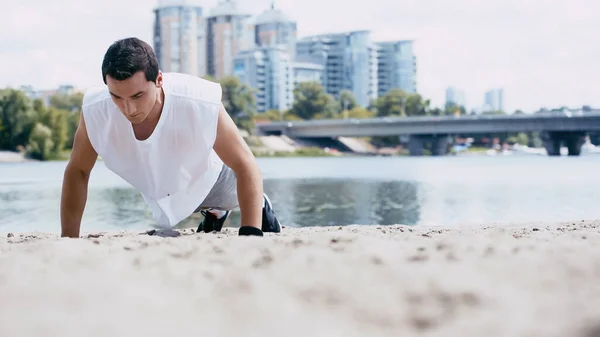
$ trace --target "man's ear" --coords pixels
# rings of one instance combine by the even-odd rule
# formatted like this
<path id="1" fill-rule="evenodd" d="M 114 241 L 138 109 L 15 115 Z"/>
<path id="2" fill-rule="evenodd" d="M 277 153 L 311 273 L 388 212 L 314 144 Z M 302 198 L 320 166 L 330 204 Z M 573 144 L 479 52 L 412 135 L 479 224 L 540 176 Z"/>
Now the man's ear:
<path id="1" fill-rule="evenodd" d="M 156 86 L 157 88 L 161 88 L 163 84 L 163 75 L 161 71 L 159 71 L 158 74 L 156 81 Z"/>

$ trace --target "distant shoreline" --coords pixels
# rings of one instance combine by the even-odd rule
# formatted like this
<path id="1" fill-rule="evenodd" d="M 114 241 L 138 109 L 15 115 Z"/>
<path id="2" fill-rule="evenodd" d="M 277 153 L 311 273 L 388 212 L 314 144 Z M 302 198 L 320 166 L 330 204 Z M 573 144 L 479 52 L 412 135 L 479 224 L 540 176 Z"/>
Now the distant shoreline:
<path id="1" fill-rule="evenodd" d="M 0 151 L 0 163 L 16 163 L 23 162 L 34 161 L 34 160 L 26 158 L 23 154 L 19 152 L 9 151 Z"/>

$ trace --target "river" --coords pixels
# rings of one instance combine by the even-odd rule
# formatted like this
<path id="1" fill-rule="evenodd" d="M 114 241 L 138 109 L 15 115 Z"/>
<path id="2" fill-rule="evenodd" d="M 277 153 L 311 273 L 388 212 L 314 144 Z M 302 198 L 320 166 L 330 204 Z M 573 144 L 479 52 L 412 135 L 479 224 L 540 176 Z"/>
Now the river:
<path id="1" fill-rule="evenodd" d="M 444 226 L 502 224 L 551 221 L 577 221 L 600 218 L 600 173 L 600 155 L 576 157 L 516 156 L 396 157 L 258 158 L 265 179 L 264 186 L 283 225 L 292 227 L 307 226 L 333 226 L 353 224 L 376 224 L 435 225 Z M 60 232 L 59 210 L 61 183 L 65 162 L 0 163 L 0 232 L 22 232 L 29 231 Z M 144 230 L 152 227 L 153 220 L 140 195 L 98 161 L 91 176 L 88 201 L 82 223 L 82 231 L 123 230 Z M 180 227 L 196 226 L 198 219 L 190 218 L 183 222 Z M 231 225 L 237 225 L 240 213 L 234 212 L 231 218 Z"/>

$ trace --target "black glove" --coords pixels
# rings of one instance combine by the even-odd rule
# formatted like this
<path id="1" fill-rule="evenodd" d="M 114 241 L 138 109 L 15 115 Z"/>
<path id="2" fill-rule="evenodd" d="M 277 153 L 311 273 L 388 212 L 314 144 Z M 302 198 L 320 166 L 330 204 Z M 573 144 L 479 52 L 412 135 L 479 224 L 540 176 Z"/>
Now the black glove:
<path id="1" fill-rule="evenodd" d="M 260 229 L 255 227 L 249 226 L 241 226 L 239 229 L 239 236 L 263 236 L 263 231 Z"/>

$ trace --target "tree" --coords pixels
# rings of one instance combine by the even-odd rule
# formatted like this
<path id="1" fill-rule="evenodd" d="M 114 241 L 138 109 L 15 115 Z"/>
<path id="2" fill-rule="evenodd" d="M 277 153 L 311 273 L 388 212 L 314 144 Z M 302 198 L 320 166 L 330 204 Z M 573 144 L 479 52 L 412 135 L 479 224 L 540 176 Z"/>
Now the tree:
<path id="1" fill-rule="evenodd" d="M 237 77 L 229 76 L 221 79 L 220 83 L 223 91 L 223 104 L 226 110 L 239 128 L 244 129 L 250 133 L 253 128 L 253 118 L 256 111 L 256 103 L 253 90 L 246 84 L 241 83 Z"/>
<path id="2" fill-rule="evenodd" d="M 441 109 L 437 107 L 430 110 L 429 111 L 429 115 L 434 116 L 444 116 L 446 113 L 446 111 Z"/>
<path id="3" fill-rule="evenodd" d="M 317 116 L 321 118 L 335 118 L 337 111 L 336 100 L 331 95 L 327 94 L 319 82 L 301 82 L 294 90 L 294 103 L 290 112 L 302 119 L 306 120 L 311 119 Z"/>
<path id="4" fill-rule="evenodd" d="M 458 106 L 456 103 L 452 102 L 447 102 L 445 106 L 445 115 L 467 115 L 466 110 L 464 106 Z"/>
<path id="5" fill-rule="evenodd" d="M 278 121 L 283 119 L 284 112 L 274 109 L 264 112 L 266 113 L 257 114 L 254 116 L 254 120 L 261 120 Z"/>
<path id="6" fill-rule="evenodd" d="M 38 110 L 38 122 L 44 126 L 48 127 L 51 132 L 50 137 L 52 141 L 52 146 L 49 152 L 44 152 L 44 159 L 51 159 L 59 157 L 65 149 L 66 144 L 69 139 L 69 125 L 68 123 L 69 117 L 72 113 L 66 110 L 63 110 L 52 107 L 49 108 L 41 107 L 41 110 Z"/>
<path id="7" fill-rule="evenodd" d="M 48 127 L 40 123 L 36 123 L 30 135 L 27 147 L 27 152 L 29 156 L 35 159 L 41 160 L 45 160 L 50 159 L 53 155 L 53 149 L 55 146 L 52 139 L 52 130 Z"/>
<path id="8" fill-rule="evenodd" d="M 341 109 L 340 112 L 343 111 L 348 111 L 354 109 L 358 104 L 354 95 L 352 91 L 348 90 L 341 90 L 339 96 L 339 101 Z"/>
<path id="9" fill-rule="evenodd" d="M 377 117 L 396 116 L 407 117 L 406 110 L 407 95 L 404 91 L 397 89 L 392 89 L 384 95 L 379 97 L 375 102 L 375 106 L 377 111 Z"/>
<path id="10" fill-rule="evenodd" d="M 9 89 L 0 91 L 0 149 L 15 150 L 20 146 L 26 146 L 29 140 L 30 133 L 34 126 L 36 121 L 36 114 L 31 101 L 23 92 L 17 90 Z"/>
<path id="11" fill-rule="evenodd" d="M 72 112 L 76 112 L 80 111 L 82 105 L 83 97 L 83 93 L 78 92 L 71 95 L 67 94 L 56 94 L 50 97 L 50 101 L 49 105 L 58 109 L 65 110 Z"/>
<path id="12" fill-rule="evenodd" d="M 53 108 L 59 109 L 66 112 L 66 119 L 67 131 L 66 129 L 67 139 L 64 143 L 64 148 L 71 149 L 73 145 L 74 137 L 76 130 L 79 124 L 83 99 L 84 94 L 79 92 L 70 95 L 66 94 L 57 94 L 50 97 L 50 107 Z M 42 111 L 36 107 L 35 111 Z M 52 128 L 51 125 L 45 124 Z M 63 142 L 59 142 L 59 144 L 63 144 Z"/>
<path id="13" fill-rule="evenodd" d="M 384 95 L 379 97 L 375 102 L 375 105 L 378 117 L 393 116 L 407 117 L 408 116 L 423 116 L 430 115 L 429 108 L 430 100 L 425 100 L 420 94 L 409 94 L 399 89 L 392 89 Z"/>
<path id="14" fill-rule="evenodd" d="M 219 82 L 214 76 L 208 75 L 206 75 L 202 77 L 204 79 L 212 82 L 219 83 Z"/>
<path id="15" fill-rule="evenodd" d="M 502 115 L 506 114 L 502 111 L 498 110 L 492 110 L 488 111 L 484 111 L 480 114 L 483 115 Z"/>
<path id="16" fill-rule="evenodd" d="M 68 138 L 66 143 L 65 146 L 66 149 L 72 149 L 75 135 L 77 129 L 80 121 L 81 112 L 76 112 L 78 113 L 70 113 L 67 118 L 67 130 Z"/>
<path id="17" fill-rule="evenodd" d="M 430 104 L 430 100 L 424 100 L 422 96 L 418 94 L 409 94 L 406 99 L 406 116 L 425 116 L 429 114 L 428 109 Z"/>
<path id="18" fill-rule="evenodd" d="M 525 133 L 517 133 L 519 134 L 509 136 L 506 141 L 510 144 L 518 144 L 526 146 L 530 145 L 529 144 L 529 138 L 527 134 Z"/>
<path id="19" fill-rule="evenodd" d="M 375 117 L 375 112 L 369 110 L 365 108 L 358 106 L 357 106 L 352 109 L 348 111 L 347 112 L 347 117 L 350 118 L 362 119 L 367 118 L 371 118 Z"/>

